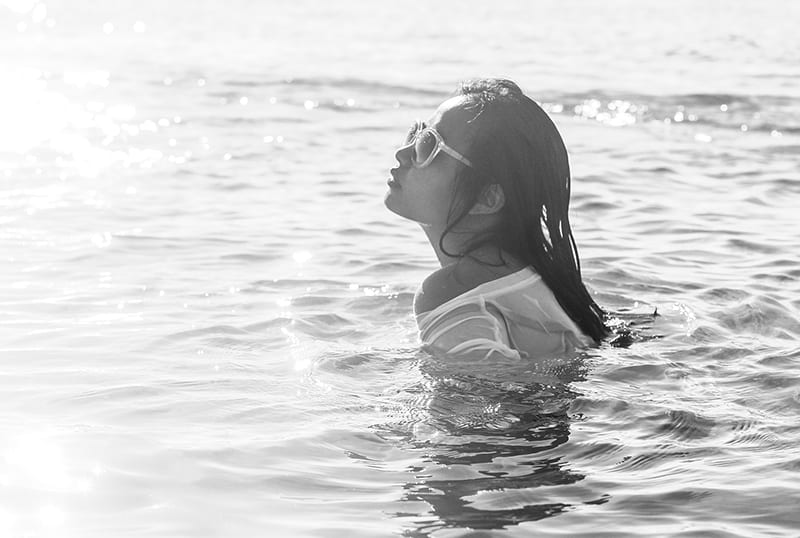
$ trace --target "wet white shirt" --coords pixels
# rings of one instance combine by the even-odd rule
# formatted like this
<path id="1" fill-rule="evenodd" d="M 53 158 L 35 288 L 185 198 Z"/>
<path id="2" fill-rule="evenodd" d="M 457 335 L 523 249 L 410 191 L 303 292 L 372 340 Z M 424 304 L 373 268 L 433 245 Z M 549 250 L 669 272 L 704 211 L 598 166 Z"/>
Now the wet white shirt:
<path id="1" fill-rule="evenodd" d="M 564 311 L 540 276 L 529 267 L 516 272 L 482 284 L 444 303 L 433 310 L 416 315 L 423 345 L 435 354 L 480 359 L 490 359 L 497 354 L 505 358 L 516 359 L 565 353 L 592 343 L 592 339 L 585 335 Z"/>

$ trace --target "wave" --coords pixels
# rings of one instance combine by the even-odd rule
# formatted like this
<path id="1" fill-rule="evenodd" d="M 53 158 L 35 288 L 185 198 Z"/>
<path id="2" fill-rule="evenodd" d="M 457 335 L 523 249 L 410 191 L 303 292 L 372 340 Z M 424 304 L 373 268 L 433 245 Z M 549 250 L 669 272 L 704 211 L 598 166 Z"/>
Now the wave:
<path id="1" fill-rule="evenodd" d="M 598 89 L 577 93 L 555 93 L 542 95 L 540 103 L 549 113 L 557 115 L 569 115 L 615 126 L 626 126 L 638 123 L 657 122 L 703 126 L 715 129 L 730 129 L 744 131 L 768 132 L 775 135 L 800 133 L 800 110 L 796 98 L 785 95 L 766 94 L 700 93 L 658 95 L 654 94 L 619 92 Z"/>
<path id="2" fill-rule="evenodd" d="M 404 96 L 412 95 L 441 97 L 444 93 L 438 89 L 392 83 L 353 77 L 292 77 L 290 78 L 274 78 L 258 80 L 247 80 L 235 79 L 223 81 L 224 85 L 236 87 L 263 87 L 288 86 L 294 88 L 307 88 L 347 90 L 372 94 L 376 93 L 385 95 Z"/>

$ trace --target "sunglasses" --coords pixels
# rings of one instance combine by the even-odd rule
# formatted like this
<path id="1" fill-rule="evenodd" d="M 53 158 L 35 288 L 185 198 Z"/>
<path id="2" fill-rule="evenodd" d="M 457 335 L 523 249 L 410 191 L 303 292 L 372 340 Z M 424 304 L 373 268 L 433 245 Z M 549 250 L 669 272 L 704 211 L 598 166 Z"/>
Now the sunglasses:
<path id="1" fill-rule="evenodd" d="M 441 135 L 434 128 L 425 126 L 424 122 L 417 120 L 410 130 L 401 149 L 412 147 L 412 166 L 416 168 L 424 168 L 431 164 L 440 151 L 442 151 L 465 165 L 472 167 L 473 165 L 468 159 L 445 143 Z"/>

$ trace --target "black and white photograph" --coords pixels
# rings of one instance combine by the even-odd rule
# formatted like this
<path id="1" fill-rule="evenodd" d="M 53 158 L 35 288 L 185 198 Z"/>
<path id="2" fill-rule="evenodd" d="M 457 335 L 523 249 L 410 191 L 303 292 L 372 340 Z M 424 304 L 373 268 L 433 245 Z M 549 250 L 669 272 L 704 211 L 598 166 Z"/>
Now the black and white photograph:
<path id="1" fill-rule="evenodd" d="M 800 5 L 787 0 L 541 0 L 400 2 L 357 0 L 0 0 L 0 538 L 784 538 L 800 536 Z"/>

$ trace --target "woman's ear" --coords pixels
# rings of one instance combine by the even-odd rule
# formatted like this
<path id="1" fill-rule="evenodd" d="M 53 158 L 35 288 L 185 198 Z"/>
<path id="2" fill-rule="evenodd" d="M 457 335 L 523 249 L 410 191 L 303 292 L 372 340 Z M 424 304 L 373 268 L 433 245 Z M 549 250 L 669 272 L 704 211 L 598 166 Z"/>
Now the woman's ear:
<path id="1" fill-rule="evenodd" d="M 492 184 L 484 188 L 476 203 L 468 213 L 474 215 L 487 214 L 493 214 L 498 212 L 504 207 L 505 201 L 505 195 L 502 187 L 498 184 Z"/>

